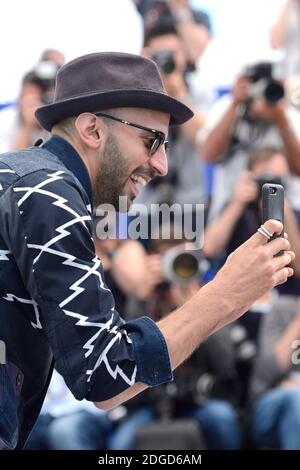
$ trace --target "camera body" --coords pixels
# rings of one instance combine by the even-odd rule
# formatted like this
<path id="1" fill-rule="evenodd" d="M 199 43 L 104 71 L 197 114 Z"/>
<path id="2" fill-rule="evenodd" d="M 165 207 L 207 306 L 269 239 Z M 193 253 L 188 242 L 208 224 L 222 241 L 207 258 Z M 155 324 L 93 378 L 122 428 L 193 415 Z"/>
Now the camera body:
<path id="1" fill-rule="evenodd" d="M 263 97 L 269 104 L 274 104 L 284 97 L 285 93 L 284 87 L 282 83 L 274 78 L 273 73 L 273 67 L 272 63 L 268 62 L 262 62 L 253 65 L 246 68 L 244 74 L 252 83 L 250 90 L 249 97 L 252 98 Z"/>
<path id="2" fill-rule="evenodd" d="M 38 86 L 42 91 L 42 101 L 44 104 L 48 104 L 52 103 L 56 77 L 59 67 L 56 63 L 50 60 L 43 60 L 38 62 L 34 69 L 29 73 L 29 77 L 30 81 Z"/>
<path id="3" fill-rule="evenodd" d="M 269 172 L 263 172 L 259 177 L 255 178 L 255 181 L 258 186 L 259 192 L 260 197 L 261 196 L 262 186 L 263 188 L 264 184 L 276 184 L 284 186 L 284 184 L 283 180 L 280 176 L 276 176 Z"/>
<path id="4" fill-rule="evenodd" d="M 174 72 L 174 71 L 176 67 L 176 62 L 173 53 L 164 49 L 156 51 L 151 58 L 158 66 L 162 71 L 164 74 L 169 75 Z"/>

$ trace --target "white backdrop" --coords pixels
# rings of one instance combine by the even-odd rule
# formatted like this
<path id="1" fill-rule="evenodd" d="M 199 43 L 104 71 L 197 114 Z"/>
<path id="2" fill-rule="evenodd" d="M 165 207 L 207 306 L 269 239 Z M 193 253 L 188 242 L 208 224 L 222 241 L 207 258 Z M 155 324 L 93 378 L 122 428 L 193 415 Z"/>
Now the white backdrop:
<path id="1" fill-rule="evenodd" d="M 18 93 L 21 76 L 33 67 L 44 49 L 55 48 L 65 53 L 67 60 L 86 53 L 109 50 L 139 53 L 142 43 L 142 24 L 139 16 L 130 0 L 52 0 L 48 1 L 34 0 L 11 0 L 0 3 L 0 58 L 1 62 L 0 103 L 15 98 Z"/>
<path id="2" fill-rule="evenodd" d="M 141 21 L 131 0 L 52 0 L 48 2 L 39 0 L 10 0 L 1 3 L 0 46 L 1 73 L 0 102 L 12 100 L 17 96 L 21 76 L 35 64 L 42 51 L 47 48 L 56 48 L 65 53 L 68 60 L 85 53 L 108 50 L 138 53 L 142 44 L 142 28 Z M 209 80 L 218 85 L 230 83 L 242 64 L 256 60 L 276 57 L 275 53 L 270 51 L 268 44 L 268 30 L 284 0 L 191 0 L 193 4 L 205 7 L 212 12 L 215 32 L 215 38 L 203 61 L 203 67 Z"/>

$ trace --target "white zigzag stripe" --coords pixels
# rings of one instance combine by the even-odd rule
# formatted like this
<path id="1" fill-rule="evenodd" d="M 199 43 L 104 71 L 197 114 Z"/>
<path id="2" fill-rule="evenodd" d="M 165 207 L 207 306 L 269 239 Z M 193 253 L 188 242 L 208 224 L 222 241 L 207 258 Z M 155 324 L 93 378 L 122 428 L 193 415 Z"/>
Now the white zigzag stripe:
<path id="1" fill-rule="evenodd" d="M 0 169 L 0 173 L 11 173 L 15 174 L 15 171 L 14 171 L 10 169 Z M 3 190 L 3 187 L 1 183 L 0 186 L 0 190 Z"/>
<path id="2" fill-rule="evenodd" d="M 50 197 L 57 200 L 52 205 L 59 207 L 64 210 L 75 216 L 76 219 L 82 217 L 70 207 L 65 204 L 68 200 L 50 191 L 46 191 L 42 189 L 38 189 L 43 186 L 49 183 L 63 179 L 60 175 L 59 177 L 56 175 L 63 173 L 63 171 L 59 171 L 51 175 L 49 179 L 44 181 L 36 186 L 32 187 L 14 188 L 14 191 L 17 192 L 28 191 L 18 202 L 18 206 L 20 207 L 26 199 L 30 196 L 35 193 L 42 194 Z M 82 224 L 86 227 L 85 223 L 82 220 Z"/>
<path id="3" fill-rule="evenodd" d="M 77 212 L 65 204 L 69 201 L 61 196 L 59 196 L 55 193 L 48 191 L 40 189 L 42 187 L 50 183 L 63 179 L 63 176 L 58 176 L 65 173 L 62 171 L 57 171 L 57 172 L 47 175 L 51 177 L 44 181 L 33 187 L 19 187 L 14 188 L 14 192 L 26 192 L 22 198 L 18 202 L 18 207 L 20 207 L 26 199 L 28 199 L 32 194 L 36 193 L 45 195 L 57 200 L 53 204 L 65 210 L 73 215 L 77 218 L 81 217 Z M 85 226 L 84 221 L 83 224 Z"/>
<path id="4" fill-rule="evenodd" d="M 71 233 L 64 229 L 79 222 L 83 222 L 85 226 L 84 221 L 87 220 L 91 220 L 91 217 L 88 215 L 85 216 L 79 216 L 75 219 L 73 219 L 70 221 L 66 223 L 55 229 L 60 235 L 57 236 L 48 241 L 43 247 L 40 252 L 38 256 L 33 260 L 33 264 L 35 264 L 38 260 L 44 251 L 48 251 L 46 249 L 57 242 L 58 241 L 70 235 Z"/>
<path id="5" fill-rule="evenodd" d="M 81 326 L 91 326 L 99 328 L 99 331 L 91 338 L 87 341 L 83 347 L 83 349 L 87 349 L 87 352 L 85 353 L 85 357 L 88 357 L 92 352 L 94 348 L 94 345 L 90 344 L 100 335 L 100 333 L 105 330 L 114 334 L 116 333 L 116 327 L 110 328 L 112 324 L 113 320 L 113 313 L 110 319 L 105 323 L 98 323 L 87 321 L 89 317 L 73 312 L 63 309 L 64 313 L 69 316 L 76 318 L 80 319 L 79 320 L 76 324 L 76 325 Z"/>
<path id="6" fill-rule="evenodd" d="M 35 193 L 43 194 L 57 200 L 52 204 L 59 207 L 75 216 L 75 219 L 69 221 L 56 229 L 56 231 L 60 233 L 60 235 L 55 237 L 50 240 L 44 245 L 40 245 L 39 249 L 41 250 L 38 256 L 34 259 L 33 264 L 35 264 L 41 255 L 45 251 L 50 252 L 46 248 L 52 245 L 65 237 L 70 235 L 70 232 L 66 231 L 65 228 L 74 224 L 81 221 L 85 228 L 86 228 L 85 220 L 91 220 L 91 217 L 86 215 L 81 216 L 75 211 L 64 203 L 68 202 L 66 199 L 52 192 L 39 189 L 47 184 L 58 180 L 63 179 L 60 175 L 64 173 L 63 171 L 59 171 L 49 176 L 50 178 L 40 183 L 34 187 L 30 187 L 14 188 L 15 192 L 27 191 L 25 195 L 19 200 L 18 205 L 20 207 L 26 199 Z M 27 247 L 33 247 L 37 248 L 37 245 L 29 245 L 28 243 Z M 53 251 L 52 254 L 56 254 Z"/>
<path id="7" fill-rule="evenodd" d="M 33 187 L 17 187 L 13 188 L 15 192 L 26 192 L 22 198 L 18 201 L 18 206 L 20 207 L 24 201 L 28 199 L 32 194 L 37 193 L 42 193 L 44 192 L 39 189 L 50 183 L 63 179 L 63 177 L 58 175 L 64 174 L 64 172 L 60 170 L 52 174 L 47 174 L 50 178 L 41 182 L 37 185 Z M 56 198 L 58 198 L 57 196 L 56 194 Z M 51 194 L 53 193 L 48 193 Z"/>
<path id="8" fill-rule="evenodd" d="M 87 352 L 85 353 L 85 357 L 88 357 L 92 352 L 94 348 L 93 342 L 98 338 L 102 331 L 106 330 L 110 333 L 115 335 L 115 337 L 108 345 L 102 353 L 95 365 L 93 369 L 86 372 L 89 376 L 87 381 L 89 382 L 93 373 L 99 366 L 102 361 L 105 363 L 107 370 L 111 376 L 116 379 L 119 374 L 127 384 L 131 385 L 135 382 L 136 370 L 134 370 L 131 380 L 118 365 L 114 372 L 109 365 L 106 355 L 111 348 L 117 339 L 121 339 L 121 337 L 125 335 L 128 342 L 132 343 L 126 332 L 124 329 L 121 333 L 116 325 L 112 328 L 110 328 L 113 322 L 114 311 L 111 317 L 106 323 L 96 323 L 88 321 L 88 317 L 71 311 L 63 310 L 66 315 L 80 319 L 75 325 L 82 326 L 91 326 L 98 327 L 99 331 L 88 340 L 83 347 L 83 349 L 87 349 Z"/>
<path id="9" fill-rule="evenodd" d="M 0 250 L 0 261 L 7 260 L 9 261 L 9 259 L 7 255 L 12 254 L 12 252 L 8 250 Z"/>
<path id="10" fill-rule="evenodd" d="M 76 219 L 79 219 L 81 216 L 75 211 L 71 208 L 65 204 L 68 200 L 50 191 L 39 189 L 50 183 L 63 179 L 63 176 L 58 176 L 65 173 L 62 171 L 57 171 L 57 172 L 47 175 L 51 177 L 44 181 L 33 187 L 19 187 L 14 188 L 14 192 L 22 192 L 26 191 L 26 193 L 18 202 L 18 207 L 20 207 L 26 199 L 28 199 L 32 194 L 36 193 L 45 195 L 57 200 L 52 204 L 59 207 L 75 216 Z M 87 205 L 87 210 L 91 211 L 91 205 Z M 83 220 L 81 221 L 86 228 L 86 226 Z M 91 220 L 90 218 L 85 220 Z"/>
<path id="11" fill-rule="evenodd" d="M 55 230 L 61 234 L 48 241 L 45 245 L 27 244 L 28 248 L 39 249 L 40 253 L 36 257 L 32 263 L 35 264 L 43 252 L 47 252 L 59 256 L 67 258 L 63 263 L 63 264 L 88 271 L 88 273 L 71 286 L 70 289 L 76 290 L 73 294 L 63 302 L 63 306 L 65 305 L 82 292 L 85 289 L 77 287 L 78 283 L 83 281 L 92 274 L 95 274 L 99 278 L 101 287 L 106 290 L 108 290 L 105 286 L 100 273 L 95 271 L 100 266 L 100 261 L 97 257 L 93 259 L 94 264 L 93 268 L 73 262 L 76 258 L 74 256 L 51 249 L 50 246 L 62 239 L 70 235 L 70 232 L 64 229 L 80 221 L 86 228 L 85 220 L 91 220 L 91 216 L 86 215 L 82 217 L 64 203 L 69 202 L 64 198 L 52 192 L 39 189 L 49 183 L 62 179 L 60 175 L 64 173 L 63 171 L 58 171 L 49 175 L 51 177 L 32 188 L 27 187 L 19 188 L 14 188 L 16 192 L 25 191 L 27 192 L 18 202 L 19 208 L 23 203 L 23 202 L 35 192 L 46 195 L 56 199 L 56 200 L 53 204 L 75 215 L 75 219 L 72 220 L 65 223 Z"/>
<path id="12" fill-rule="evenodd" d="M 110 342 L 106 347 L 99 357 L 93 369 L 86 372 L 89 377 L 87 381 L 89 382 L 92 376 L 96 369 L 100 366 L 101 362 L 105 362 L 104 363 L 108 372 L 115 381 L 118 375 L 131 387 L 135 382 L 136 374 L 137 370 L 136 365 L 131 378 L 127 377 L 127 376 L 119 366 L 120 365 L 116 365 L 115 370 L 112 369 L 108 361 L 107 354 L 110 350 L 116 341 L 121 339 L 122 333 L 118 332 L 114 338 Z"/>
<path id="13" fill-rule="evenodd" d="M 118 365 L 116 367 L 114 371 L 111 368 L 109 364 L 108 359 L 106 356 L 103 360 L 104 363 L 108 371 L 113 378 L 116 379 L 118 374 L 122 377 L 125 382 L 130 386 L 134 385 L 134 384 L 136 380 L 137 367 L 135 366 L 130 380 L 123 372 Z M 88 381 L 90 381 L 91 375 L 90 376 Z"/>
<path id="14" fill-rule="evenodd" d="M 110 291 L 105 285 L 102 278 L 101 273 L 94 268 L 95 264 L 93 267 L 73 262 L 77 257 L 49 248 L 43 250 L 49 253 L 51 253 L 64 258 L 67 258 L 62 264 L 73 267 L 83 270 L 88 271 L 88 275 L 94 275 L 98 278 L 100 283 L 100 287 L 104 290 Z M 28 248 L 37 249 L 42 249 L 44 245 L 27 244 Z M 101 264 L 101 260 L 96 257 L 91 262 L 96 262 L 98 266 Z M 70 289 L 74 286 L 80 281 L 85 280 L 86 276 L 82 276 L 84 277 L 80 279 L 70 287 Z M 81 288 L 77 295 L 85 289 Z M 72 300 L 68 297 L 68 301 Z M 72 298 L 75 296 L 72 293 Z M 78 287 L 76 291 L 79 291 Z"/>
<path id="15" fill-rule="evenodd" d="M 13 188 L 17 192 L 26 192 L 18 202 L 19 208 L 33 193 L 39 193 L 54 199 L 53 204 L 74 215 L 76 218 L 55 229 L 60 234 L 53 238 L 43 245 L 31 244 L 27 245 L 29 249 L 36 249 L 41 251 L 34 260 L 35 264 L 44 251 L 45 252 L 67 259 L 61 263 L 75 268 L 87 271 L 84 275 L 68 288 L 75 292 L 60 303 L 60 307 L 62 308 L 83 292 L 86 290 L 79 285 L 92 275 L 96 275 L 99 279 L 101 288 L 110 291 L 104 284 L 101 274 L 97 270 L 102 262 L 96 256 L 93 260 L 94 265 L 91 267 L 75 262 L 75 257 L 69 254 L 50 248 L 54 244 L 58 241 L 70 235 L 66 228 L 80 221 L 86 227 L 84 220 L 91 220 L 90 216 L 81 216 L 65 204 L 69 202 L 64 198 L 52 192 L 40 189 L 48 184 L 63 179 L 60 175 L 64 173 L 63 171 L 59 171 L 48 175 L 50 178 L 33 187 Z M 112 329 L 113 316 L 105 323 L 96 323 L 88 321 L 88 317 L 67 310 L 63 310 L 66 315 L 80 319 L 75 325 L 83 327 L 92 326 L 100 329 L 84 344 L 83 349 L 86 349 L 85 357 L 88 357 L 92 352 L 94 348 L 93 342 L 98 338 L 102 331 L 106 330 L 110 333 L 115 335 L 98 359 L 93 369 L 86 372 L 88 376 L 88 381 L 90 381 L 92 375 L 103 361 L 109 374 L 116 380 L 118 375 L 130 386 L 134 384 L 137 370 L 135 367 L 131 378 L 127 377 L 123 370 L 117 365 L 114 371 L 110 366 L 107 355 L 110 350 L 116 341 L 121 339 L 125 335 L 128 342 L 132 343 L 125 330 L 121 333 L 116 325 Z M 86 209 L 91 212 L 89 204 Z"/>
<path id="16" fill-rule="evenodd" d="M 60 308 L 64 307 L 66 305 L 70 302 L 81 293 L 86 290 L 78 285 L 84 282 L 87 278 L 93 274 L 94 274 L 98 275 L 100 282 L 101 288 L 105 288 L 102 278 L 100 274 L 97 270 L 99 267 L 101 262 L 100 262 L 99 258 L 95 257 L 93 260 L 94 264 L 83 277 L 79 279 L 69 287 L 69 290 L 73 290 L 75 292 L 67 298 L 62 302 L 59 304 Z"/>
<path id="17" fill-rule="evenodd" d="M 33 300 L 20 298 L 12 294 L 9 293 L 4 297 L 3 298 L 8 301 L 12 301 L 16 300 L 20 302 L 25 304 L 32 305 L 33 307 L 36 318 L 36 323 L 32 322 L 30 322 L 33 327 L 38 329 L 42 329 L 42 325 L 41 325 L 39 317 L 38 304 Z"/>

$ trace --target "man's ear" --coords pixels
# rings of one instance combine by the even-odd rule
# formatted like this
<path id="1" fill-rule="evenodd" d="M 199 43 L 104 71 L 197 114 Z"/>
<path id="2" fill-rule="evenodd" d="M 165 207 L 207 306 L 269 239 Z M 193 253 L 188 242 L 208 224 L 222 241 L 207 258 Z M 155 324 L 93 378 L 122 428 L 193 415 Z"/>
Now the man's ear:
<path id="1" fill-rule="evenodd" d="M 103 137 L 103 133 L 105 125 L 102 120 L 98 119 L 94 114 L 90 113 L 82 113 L 76 118 L 75 123 L 75 127 L 81 140 L 83 141 L 85 145 L 92 149 L 96 149 L 100 147 Z"/>

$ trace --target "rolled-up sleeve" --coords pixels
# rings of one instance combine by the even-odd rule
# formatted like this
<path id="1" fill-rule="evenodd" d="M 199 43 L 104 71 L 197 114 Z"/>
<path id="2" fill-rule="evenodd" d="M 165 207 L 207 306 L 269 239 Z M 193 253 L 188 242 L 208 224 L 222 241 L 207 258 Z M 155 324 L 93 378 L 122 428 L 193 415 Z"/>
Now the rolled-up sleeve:
<path id="1" fill-rule="evenodd" d="M 36 333 L 46 335 L 50 343 L 56 362 L 56 367 L 77 399 L 85 398 L 94 401 L 102 401 L 114 397 L 136 382 L 142 382 L 150 386 L 159 385 L 173 379 L 166 342 L 160 330 L 153 321 L 145 317 L 126 323 L 115 309 L 113 296 L 105 283 L 101 260 L 95 255 L 92 233 L 91 211 L 87 197 L 77 180 L 69 172 L 41 170 L 22 178 L 9 190 L 10 206 L 14 207 L 15 213 L 11 221 L 7 218 L 7 230 L 10 234 L 9 239 L 10 247 L 22 276 L 28 292 L 36 307 L 34 322 Z"/>
<path id="2" fill-rule="evenodd" d="M 126 323 L 126 328 L 133 342 L 134 355 L 137 361 L 137 375 L 140 381 L 150 386 L 156 386 L 161 379 L 164 378 L 164 382 L 172 380 L 171 366 L 170 364 L 168 351 L 164 337 L 153 321 L 147 317 L 142 317 L 142 318 Z"/>

